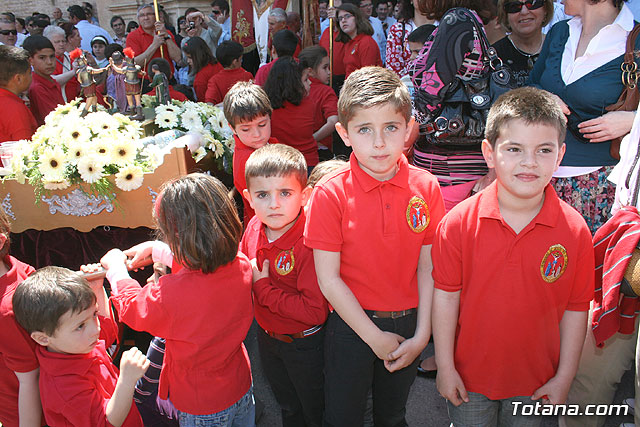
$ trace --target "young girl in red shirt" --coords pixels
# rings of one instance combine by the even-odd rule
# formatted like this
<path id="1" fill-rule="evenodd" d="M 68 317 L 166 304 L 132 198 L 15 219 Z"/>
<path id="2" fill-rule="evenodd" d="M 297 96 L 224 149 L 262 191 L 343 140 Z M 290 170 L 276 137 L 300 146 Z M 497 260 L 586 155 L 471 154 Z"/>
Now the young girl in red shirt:
<path id="1" fill-rule="evenodd" d="M 190 68 L 190 74 L 195 76 L 193 86 L 197 102 L 205 102 L 205 95 L 209 79 L 223 69 L 211 51 L 208 45 L 201 38 L 196 36 L 188 39 L 185 43 L 182 49 L 185 55 Z"/>
<path id="2" fill-rule="evenodd" d="M 304 70 L 296 60 L 291 57 L 282 57 L 275 62 L 264 85 L 264 89 L 270 100 L 273 110 L 271 120 L 271 136 L 276 138 L 281 143 L 292 146 L 302 152 L 310 170 L 319 162 L 318 147 L 314 134 L 323 124 L 320 106 L 308 96 L 310 86 L 309 75 L 309 70 Z"/>
<path id="3" fill-rule="evenodd" d="M 335 130 L 335 125 L 338 119 L 337 112 L 337 105 L 338 99 L 334 91 L 329 85 L 330 78 L 329 59 L 327 52 L 323 47 L 316 45 L 303 49 L 299 56 L 299 62 L 302 68 L 309 73 L 309 79 L 311 83 L 308 96 L 313 101 L 320 106 L 322 115 L 321 120 L 322 125 L 314 134 L 314 139 L 318 142 L 319 154 L 321 160 L 327 160 L 333 157 L 331 152 L 332 146 L 332 136 Z"/>
<path id="4" fill-rule="evenodd" d="M 155 217 L 162 242 L 145 242 L 124 252 L 114 248 L 101 259 L 112 288 L 112 300 L 121 320 L 132 328 L 166 338 L 166 351 L 159 384 L 159 398 L 169 398 L 179 413 L 180 425 L 194 425 L 199 421 L 224 417 L 229 419 L 229 425 L 254 426 L 254 411 L 250 362 L 243 343 L 253 318 L 251 293 L 252 273 L 250 261 L 238 251 L 242 228 L 236 209 L 223 184 L 215 178 L 202 174 L 191 174 L 171 181 L 165 185 L 155 204 Z M 172 266 L 172 273 L 162 276 L 157 283 L 150 283 L 143 288 L 128 276 L 127 266 L 136 267 L 149 255 L 157 262 Z"/>
<path id="5" fill-rule="evenodd" d="M 358 7 L 349 3 L 345 3 L 337 8 L 337 17 L 340 31 L 335 40 L 344 44 L 344 53 L 343 61 L 345 68 L 346 78 L 354 71 L 365 66 L 382 66 L 379 47 L 372 37 L 373 31 L 371 25 Z"/>

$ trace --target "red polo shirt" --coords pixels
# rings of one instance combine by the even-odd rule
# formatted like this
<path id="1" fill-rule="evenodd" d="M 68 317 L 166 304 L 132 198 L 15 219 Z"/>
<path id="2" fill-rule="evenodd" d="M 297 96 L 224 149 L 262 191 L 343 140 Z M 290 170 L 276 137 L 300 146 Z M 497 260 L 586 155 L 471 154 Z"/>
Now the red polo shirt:
<path id="1" fill-rule="evenodd" d="M 348 167 L 324 177 L 315 187 L 308 208 L 304 243 L 311 248 L 340 253 L 340 275 L 365 310 L 400 311 L 418 306 L 417 266 L 422 246 L 432 244 L 437 224 L 444 214 L 444 204 L 436 178 L 428 172 L 409 165 L 403 155 L 398 162 L 398 173 L 388 181 L 379 181 L 367 174 L 360 166 L 352 153 Z"/>
<path id="2" fill-rule="evenodd" d="M 42 404 L 47 424 L 53 426 L 86 426 L 107 427 L 111 426 L 106 417 L 106 408 L 115 390 L 119 372 L 106 351 L 106 343 L 110 344 L 116 339 L 117 327 L 112 319 L 100 317 L 101 329 L 101 338 L 106 337 L 106 341 L 101 339 L 96 347 L 89 354 L 64 354 L 51 352 L 40 346 L 36 350 L 40 367 L 40 376 L 39 381 Z M 142 427 L 143 423 L 136 406 L 132 400 L 130 410 L 122 426 L 127 427 Z"/>
<path id="3" fill-rule="evenodd" d="M 19 97 L 13 93 L 3 88 L 0 88 L 0 142 L 11 141 L 15 141 L 23 139 L 30 139 L 37 128 L 37 124 L 33 115 L 29 109 Z"/>
<path id="4" fill-rule="evenodd" d="M 126 47 L 132 48 L 137 56 L 145 52 L 148 47 L 153 43 L 154 36 L 153 34 L 149 34 L 142 29 L 142 27 L 138 27 L 138 28 L 129 33 L 126 40 Z M 170 56 L 166 44 L 162 44 L 162 57 L 160 53 L 160 48 L 156 49 L 156 50 L 149 60 L 161 57 L 168 61 L 171 69 L 171 73 L 174 73 L 173 61 Z M 167 33 L 175 43 L 175 38 L 171 32 L 167 30 Z"/>
<path id="5" fill-rule="evenodd" d="M 259 68 L 255 76 L 254 83 L 261 86 L 264 86 L 268 77 L 268 75 L 276 60 L 272 60 L 272 61 L 266 64 Z"/>
<path id="6" fill-rule="evenodd" d="M 320 106 L 321 113 L 318 129 L 324 125 L 329 117 L 333 116 L 337 116 L 337 106 L 338 98 L 331 87 L 320 82 L 321 81 L 310 76 L 311 85 L 308 97 Z M 330 135 L 318 142 L 331 150 L 332 147 L 332 135 Z"/>
<path id="7" fill-rule="evenodd" d="M 293 334 L 324 323 L 328 314 L 327 302 L 320 290 L 317 280 L 312 250 L 303 245 L 303 235 L 305 220 L 304 208 L 290 230 L 270 244 L 265 233 L 265 226 L 255 215 L 246 228 L 240 247 L 241 251 L 251 259 L 255 259 L 261 268 L 265 259 L 269 259 L 269 277 L 259 280 L 253 284 L 254 305 L 256 322 L 265 330 L 283 334 Z"/>
<path id="8" fill-rule="evenodd" d="M 333 53 L 333 64 L 332 75 L 345 75 L 344 54 L 344 44 L 340 42 L 335 41 L 335 36 L 337 36 L 338 32 L 334 30 Z M 320 39 L 319 44 L 321 46 L 329 53 L 330 51 L 329 41 L 330 33 L 328 27 L 323 33 Z"/>
<path id="9" fill-rule="evenodd" d="M 193 87 L 196 95 L 196 100 L 199 102 L 204 102 L 207 88 L 208 82 L 212 76 L 223 70 L 223 67 L 218 63 L 214 64 L 208 64 L 199 71 L 196 75 L 194 79 Z"/>
<path id="10" fill-rule="evenodd" d="M 159 395 L 163 400 L 169 398 L 178 410 L 192 414 L 212 414 L 228 408 L 246 394 L 252 383 L 249 359 L 243 343 L 253 319 L 253 310 L 251 294 L 252 278 L 251 262 L 240 252 L 233 261 L 208 274 L 184 268 L 175 273 L 162 276 L 157 284 L 148 284 L 143 288 L 134 280 L 129 279 L 117 281 L 118 293 L 112 300 L 120 316 L 120 320 L 136 330 L 143 331 L 166 338 L 166 351 L 159 384 Z"/>
<path id="11" fill-rule="evenodd" d="M 545 191 L 545 199 L 540 213 L 517 235 L 501 217 L 497 196 L 497 186 L 495 182 L 482 192 L 462 202 L 451 210 L 439 225 L 432 251 L 433 273 L 436 288 L 449 292 L 461 291 L 454 357 L 456 368 L 468 391 L 480 393 L 491 399 L 502 399 L 517 396 L 529 396 L 557 373 L 560 350 L 560 322 L 565 311 L 587 311 L 594 294 L 594 259 L 591 235 L 581 215 L 558 197 L 550 184 Z"/>
<path id="12" fill-rule="evenodd" d="M 9 271 L 4 275 L 0 277 L 0 421 L 4 427 L 18 427 L 18 398 L 19 384 L 15 372 L 30 372 L 39 367 L 35 353 L 36 344 L 25 330 L 18 325 L 13 312 L 12 301 L 16 287 L 35 270 L 31 267 L 8 255 L 4 260 L 5 264 L 9 267 Z"/>
<path id="13" fill-rule="evenodd" d="M 308 166 L 314 166 L 319 162 L 318 149 L 317 143 L 313 137 L 313 133 L 319 128 L 317 119 L 321 116 L 320 105 L 316 103 L 308 96 L 304 97 L 299 105 L 295 105 L 285 100 L 283 107 L 274 109 L 272 113 L 271 128 L 272 135 L 277 138 L 279 142 L 293 147 L 301 151 L 304 156 Z"/>
<path id="14" fill-rule="evenodd" d="M 380 49 L 378 45 L 371 36 L 363 34 L 358 34 L 355 38 L 351 40 L 344 45 L 344 63 L 346 76 L 360 68 L 367 66 L 383 66 L 380 55 Z"/>
<path id="15" fill-rule="evenodd" d="M 30 103 L 30 108 L 37 122 L 38 126 L 42 125 L 46 116 L 58 106 L 65 103 L 63 99 L 60 85 L 50 77 L 48 78 L 43 77 L 32 71 L 32 82 L 29 88 L 28 92 Z"/>
<path id="16" fill-rule="evenodd" d="M 225 96 L 232 86 L 239 81 L 249 81 L 253 79 L 253 75 L 247 71 L 240 67 L 235 69 L 224 69 L 214 75 L 209 79 L 205 96 L 205 101 L 214 104 L 218 104 L 222 102 Z"/>
<path id="17" fill-rule="evenodd" d="M 248 158 L 256 150 L 243 144 L 236 134 L 234 134 L 235 146 L 233 156 L 233 175 L 234 185 L 242 197 L 244 208 L 244 224 L 247 225 L 249 221 L 255 214 L 249 203 L 243 196 L 243 190 L 247 189 L 245 173 L 245 166 Z M 272 137 L 268 141 L 269 144 L 277 144 L 278 140 Z"/>

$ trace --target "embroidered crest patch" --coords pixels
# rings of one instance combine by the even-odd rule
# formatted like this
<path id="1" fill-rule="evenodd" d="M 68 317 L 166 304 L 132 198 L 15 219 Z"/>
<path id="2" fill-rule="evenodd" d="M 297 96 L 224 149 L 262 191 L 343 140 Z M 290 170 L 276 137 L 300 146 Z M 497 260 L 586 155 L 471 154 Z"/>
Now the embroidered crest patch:
<path id="1" fill-rule="evenodd" d="M 425 201 L 421 198 L 414 196 L 410 200 L 406 210 L 406 219 L 409 226 L 414 232 L 419 233 L 426 229 L 430 222 L 430 216 L 429 209 Z"/>
<path id="2" fill-rule="evenodd" d="M 294 267 L 295 261 L 292 248 L 289 250 L 285 250 L 280 252 L 276 258 L 275 263 L 275 269 L 278 274 L 282 275 L 286 275 L 290 273 Z"/>
<path id="3" fill-rule="evenodd" d="M 543 257 L 540 267 L 541 278 L 548 283 L 554 283 L 564 272 L 568 263 L 568 258 L 566 249 L 561 244 L 555 244 L 550 247 Z"/>

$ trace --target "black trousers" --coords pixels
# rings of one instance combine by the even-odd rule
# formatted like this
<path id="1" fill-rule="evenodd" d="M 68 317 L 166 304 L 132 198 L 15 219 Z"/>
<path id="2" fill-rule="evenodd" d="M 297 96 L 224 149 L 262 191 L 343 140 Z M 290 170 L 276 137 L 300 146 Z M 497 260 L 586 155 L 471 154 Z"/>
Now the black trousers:
<path id="1" fill-rule="evenodd" d="M 375 427 L 391 427 L 408 426 L 405 418 L 406 404 L 411 386 L 415 378 L 419 357 L 403 370 L 391 373 L 384 367 L 384 363 L 358 335 L 343 321 L 337 313 L 333 312 L 329 316 L 326 327 L 325 348 L 325 408 L 324 425 L 333 427 L 342 426 L 347 427 L 362 426 L 363 422 L 368 392 L 371 387 L 373 398 L 373 419 Z M 406 338 L 411 338 L 414 334 L 418 315 L 414 313 L 397 319 L 384 319 L 372 318 L 373 322 L 382 330 L 396 333 Z"/>
<path id="2" fill-rule="evenodd" d="M 268 336 L 261 327 L 258 331 L 258 346 L 263 370 L 277 401 L 281 408 L 282 422 L 283 427 L 311 427 L 321 426 L 324 406 L 324 377 L 323 373 L 324 361 L 324 341 L 325 329 L 305 338 L 295 339 L 290 344 Z"/>

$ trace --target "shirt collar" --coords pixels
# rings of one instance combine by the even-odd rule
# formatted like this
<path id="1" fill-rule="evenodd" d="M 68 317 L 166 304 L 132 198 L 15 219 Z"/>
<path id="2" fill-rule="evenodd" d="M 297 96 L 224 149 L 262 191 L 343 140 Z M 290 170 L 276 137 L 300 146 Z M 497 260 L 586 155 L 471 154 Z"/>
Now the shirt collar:
<path id="1" fill-rule="evenodd" d="M 4 88 L 1 88 L 0 86 L 0 97 L 6 97 L 21 100 L 21 98 L 12 92 Z"/>
<path id="2" fill-rule="evenodd" d="M 301 208 L 300 213 L 292 227 L 288 230 L 279 238 L 272 242 L 269 242 L 265 232 L 266 226 L 260 221 L 256 221 L 253 225 L 254 231 L 259 230 L 260 236 L 259 240 L 260 248 L 270 249 L 272 246 L 282 250 L 291 249 L 294 245 L 301 237 L 304 231 L 305 217 L 304 209 Z"/>
<path id="3" fill-rule="evenodd" d="M 56 81 L 51 78 L 48 79 L 38 74 L 34 71 L 33 73 L 32 71 L 32 80 L 36 80 L 42 84 L 43 85 L 49 88 L 55 88 L 56 86 Z"/>
<path id="4" fill-rule="evenodd" d="M 610 28 L 613 26 L 618 26 L 627 32 L 632 30 L 634 26 L 634 19 L 633 14 L 627 5 L 623 1 L 622 7 L 612 24 L 608 25 L 604 27 L 600 31 Z M 581 17 L 575 16 L 568 21 L 569 27 L 574 30 L 581 31 L 582 25 Z"/>
<path id="5" fill-rule="evenodd" d="M 409 169 L 408 162 L 405 156 L 401 154 L 401 158 L 398 161 L 398 171 L 390 180 L 384 181 L 380 181 L 372 177 L 360 167 L 354 154 L 352 153 L 350 157 L 350 167 L 355 178 L 358 183 L 363 190 L 363 191 L 368 192 L 380 186 L 385 183 L 388 183 L 401 188 L 407 188 L 408 186 Z"/>
<path id="6" fill-rule="evenodd" d="M 532 222 L 552 227 L 556 225 L 560 211 L 560 201 L 555 191 L 549 183 L 544 190 L 545 198 L 541 209 Z M 478 202 L 478 218 L 484 218 L 495 219 L 504 222 L 500 210 L 497 195 L 497 182 L 495 181 L 479 194 L 480 199 Z"/>

